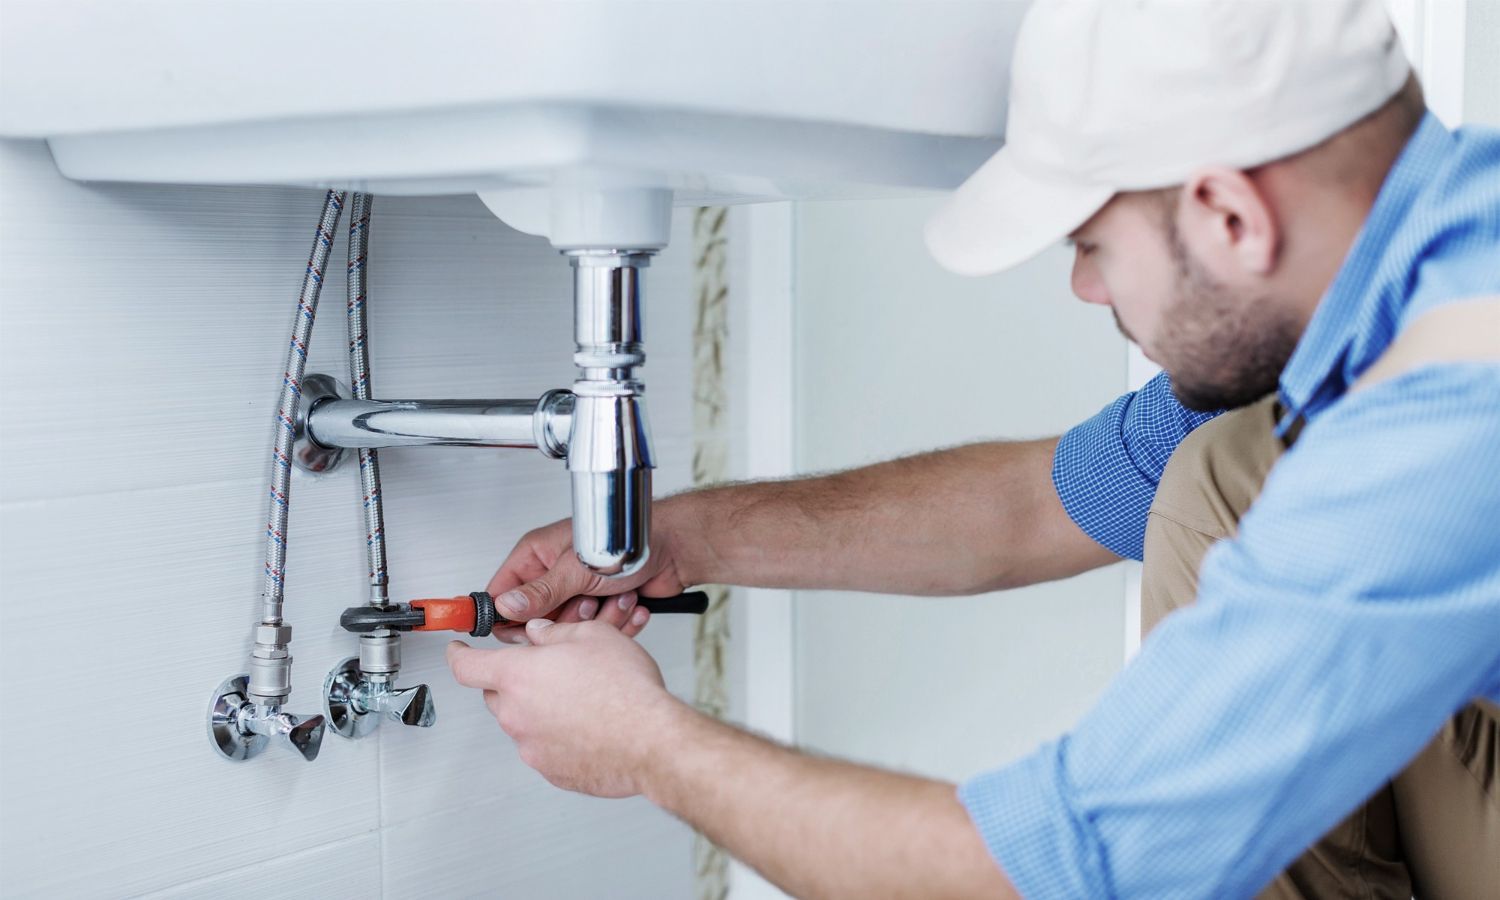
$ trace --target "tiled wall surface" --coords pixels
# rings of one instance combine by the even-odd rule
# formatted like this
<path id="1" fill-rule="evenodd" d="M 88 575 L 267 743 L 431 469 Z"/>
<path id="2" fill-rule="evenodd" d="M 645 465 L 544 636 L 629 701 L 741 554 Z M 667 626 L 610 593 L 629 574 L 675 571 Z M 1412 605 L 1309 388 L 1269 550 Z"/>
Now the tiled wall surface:
<path id="1" fill-rule="evenodd" d="M 641 801 L 599 801 L 558 792 L 523 766 L 476 696 L 451 682 L 436 634 L 407 639 L 402 682 L 433 685 L 439 720 L 431 731 L 388 725 L 358 743 L 330 735 L 314 764 L 279 751 L 236 766 L 211 753 L 203 719 L 212 687 L 244 666 L 258 605 L 268 444 L 287 331 L 322 194 L 314 190 L 86 185 L 62 180 L 40 142 L 0 142 L 0 822 L 0 892 L 9 897 L 681 897 L 691 895 L 690 833 Z M 507 230 L 472 197 L 376 199 L 371 242 L 373 385 L 383 397 L 524 397 L 572 378 L 568 266 L 543 241 Z M 567 488 L 562 466 L 530 452 L 420 449 L 382 454 L 394 595 L 402 599 L 477 590 L 523 531 L 566 514 Z M 315 713 L 325 672 L 356 645 L 336 624 L 339 610 L 362 601 L 363 534 L 353 472 L 294 482 L 286 612 L 295 629 L 293 711 Z M 690 238 L 685 226 L 648 273 L 648 383 L 662 492 L 686 485 L 690 452 Z M 346 374 L 341 240 L 313 341 L 310 370 Z M 691 623 L 661 618 L 643 636 L 677 692 L 691 694 Z"/>
<path id="2" fill-rule="evenodd" d="M 796 304 L 797 453 L 799 468 L 817 472 L 973 441 L 1053 436 L 1094 413 L 1125 388 L 1126 347 L 1106 309 L 1081 303 L 1069 293 L 1070 255 L 1060 247 L 1016 269 L 986 278 L 965 278 L 940 270 L 918 239 L 937 199 L 803 203 L 797 217 L 797 295 L 819 301 Z M 994 594 L 942 599 L 805 591 L 796 596 L 797 735 L 800 742 L 824 752 L 956 780 L 1011 760 L 1066 729 L 1091 703 L 1122 663 L 1124 582 L 1121 567 L 1112 566 L 1071 579 Z"/>

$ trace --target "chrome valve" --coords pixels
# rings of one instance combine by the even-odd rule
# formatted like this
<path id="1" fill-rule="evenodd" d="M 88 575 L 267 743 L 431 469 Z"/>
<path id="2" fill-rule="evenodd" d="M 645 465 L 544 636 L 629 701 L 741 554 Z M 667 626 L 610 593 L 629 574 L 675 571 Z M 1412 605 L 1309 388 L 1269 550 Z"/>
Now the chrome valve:
<path id="1" fill-rule="evenodd" d="M 370 733 L 386 717 L 404 725 L 428 728 L 435 723 L 436 713 L 430 690 L 425 684 L 402 688 L 395 687 L 395 673 L 360 673 L 360 657 L 351 657 L 344 660 L 329 673 L 324 685 L 324 710 L 326 718 L 336 733 L 347 738 L 361 737 Z"/>
<path id="2" fill-rule="evenodd" d="M 241 674 L 225 680 L 215 691 L 210 708 L 209 731 L 212 744 L 221 755 L 233 761 L 241 761 L 257 755 L 274 740 L 294 750 L 308 762 L 318 757 L 325 728 L 325 716 L 315 715 L 306 718 L 281 711 L 280 706 L 256 703 L 249 694 L 249 675 Z"/>

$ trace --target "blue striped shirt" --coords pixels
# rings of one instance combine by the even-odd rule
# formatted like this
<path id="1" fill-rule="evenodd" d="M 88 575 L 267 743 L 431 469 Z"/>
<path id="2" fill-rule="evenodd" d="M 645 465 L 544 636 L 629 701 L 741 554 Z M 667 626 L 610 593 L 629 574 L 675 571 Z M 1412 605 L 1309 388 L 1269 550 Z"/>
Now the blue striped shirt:
<path id="1" fill-rule="evenodd" d="M 1074 730 L 1013 765 L 980 775 L 960 787 L 961 798 L 993 854 L 1025 897 L 1215 897 L 1251 895 L 1408 762 L 1452 714 L 1477 696 L 1500 700 L 1500 363 L 1431 364 L 1348 396 L 1348 388 L 1412 319 L 1443 303 L 1500 294 L 1500 131 L 1472 128 L 1450 132 L 1428 115 L 1391 170 L 1360 233 L 1282 374 L 1279 389 L 1289 418 L 1308 422 L 1295 445 L 1278 463 L 1235 539 L 1217 544 L 1203 563 L 1197 604 L 1166 619 Z M 1165 461 L 1180 440 L 1206 418 L 1181 409 L 1161 377 L 1070 432 L 1058 446 L 1053 476 L 1070 516 L 1101 543 L 1123 556 L 1139 557 L 1146 515 Z"/>

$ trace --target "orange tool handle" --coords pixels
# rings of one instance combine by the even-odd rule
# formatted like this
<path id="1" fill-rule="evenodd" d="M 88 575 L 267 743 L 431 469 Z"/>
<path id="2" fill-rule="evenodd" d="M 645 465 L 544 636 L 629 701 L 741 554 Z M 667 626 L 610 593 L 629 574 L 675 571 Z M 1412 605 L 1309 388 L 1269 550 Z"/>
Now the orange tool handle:
<path id="1" fill-rule="evenodd" d="M 424 599 L 411 601 L 410 606 L 423 611 L 425 619 L 423 624 L 413 627 L 417 631 L 441 631 L 448 630 L 464 632 L 474 631 L 477 616 L 476 599 L 465 595 L 457 597 L 441 599 Z"/>

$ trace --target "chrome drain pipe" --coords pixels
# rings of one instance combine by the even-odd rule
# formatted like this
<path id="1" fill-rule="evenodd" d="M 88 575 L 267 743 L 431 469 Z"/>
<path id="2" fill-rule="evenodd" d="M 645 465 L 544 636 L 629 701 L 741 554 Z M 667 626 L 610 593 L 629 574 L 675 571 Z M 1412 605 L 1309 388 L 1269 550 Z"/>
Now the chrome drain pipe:
<path id="1" fill-rule="evenodd" d="M 576 397 L 567 461 L 572 483 L 572 515 L 575 552 L 588 568 L 605 575 L 634 573 L 647 561 L 653 455 L 644 407 L 644 389 L 634 370 L 645 362 L 641 325 L 641 271 L 649 265 L 651 251 L 566 251 L 574 271 L 575 357 L 578 376 L 572 389 Z"/>
<path id="2" fill-rule="evenodd" d="M 551 458 L 566 459 L 571 481 L 575 553 L 586 566 L 604 575 L 630 574 L 647 561 L 653 459 L 642 385 L 635 370 L 645 362 L 641 325 L 642 274 L 655 251 L 641 250 L 565 250 L 573 271 L 575 363 L 579 374 L 570 391 L 554 390 L 535 400 L 376 400 L 356 398 L 326 375 L 310 375 L 297 425 L 296 463 L 312 471 L 327 471 L 339 464 L 346 450 L 422 446 L 535 448 Z"/>
<path id="3" fill-rule="evenodd" d="M 339 399 L 336 386 L 324 383 L 332 393 L 314 402 L 307 418 L 306 431 L 312 442 L 326 449 L 384 448 L 424 446 L 456 446 L 506 448 L 537 448 L 549 457 L 560 459 L 566 457 L 575 400 L 569 391 L 554 390 L 535 400 L 393 400 L 383 401 Z M 316 453 L 310 447 L 305 457 L 316 458 Z"/>

